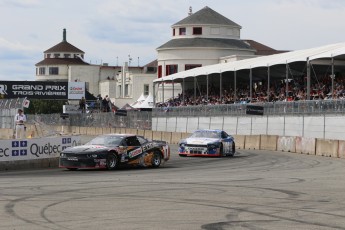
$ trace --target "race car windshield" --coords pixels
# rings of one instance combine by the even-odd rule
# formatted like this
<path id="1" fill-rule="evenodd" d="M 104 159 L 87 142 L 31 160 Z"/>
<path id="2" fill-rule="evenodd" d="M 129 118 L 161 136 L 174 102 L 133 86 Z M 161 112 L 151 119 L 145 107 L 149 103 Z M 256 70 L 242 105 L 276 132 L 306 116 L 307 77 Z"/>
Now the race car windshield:
<path id="1" fill-rule="evenodd" d="M 101 136 L 93 139 L 89 142 L 88 141 L 87 145 L 95 145 L 112 146 L 116 146 L 120 145 L 120 144 L 124 137 L 122 136 Z"/>
<path id="2" fill-rule="evenodd" d="M 199 137 L 206 138 L 220 138 L 220 132 L 212 131 L 197 131 L 193 133 L 191 137 L 196 138 L 201 138 Z"/>

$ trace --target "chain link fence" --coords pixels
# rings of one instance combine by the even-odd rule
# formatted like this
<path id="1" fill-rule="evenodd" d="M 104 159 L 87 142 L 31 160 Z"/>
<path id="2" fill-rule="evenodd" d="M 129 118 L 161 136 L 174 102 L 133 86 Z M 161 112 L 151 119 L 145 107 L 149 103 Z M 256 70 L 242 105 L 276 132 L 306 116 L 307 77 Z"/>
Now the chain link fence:
<path id="1" fill-rule="evenodd" d="M 151 129 L 152 125 L 151 123 L 152 121 L 151 111 L 127 111 L 127 116 L 122 116 L 116 115 L 112 112 L 106 113 L 88 113 L 70 114 L 64 117 L 61 117 L 61 114 L 27 115 L 29 123 L 35 123 L 41 125 L 42 127 L 46 126 L 67 125 L 73 126 L 92 127 L 102 127 L 123 128 L 146 129 Z"/>
<path id="2" fill-rule="evenodd" d="M 14 128 L 14 118 L 17 113 L 18 108 L 19 109 L 23 109 L 23 103 L 24 99 L 23 98 L 19 98 L 17 99 L 1 99 L 0 102 L 0 121 L 1 123 L 0 128 L 10 128 L 8 129 Z"/>

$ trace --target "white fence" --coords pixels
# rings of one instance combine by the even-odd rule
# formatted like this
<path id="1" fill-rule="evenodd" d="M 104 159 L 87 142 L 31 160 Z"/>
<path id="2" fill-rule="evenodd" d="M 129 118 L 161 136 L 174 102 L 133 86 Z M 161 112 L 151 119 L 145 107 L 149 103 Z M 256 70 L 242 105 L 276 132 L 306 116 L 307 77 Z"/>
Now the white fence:
<path id="1" fill-rule="evenodd" d="M 297 116 L 290 115 L 292 116 L 221 116 L 205 117 L 201 116 L 189 117 L 152 117 L 152 130 L 155 131 L 178 132 L 192 132 L 197 129 L 222 129 L 230 134 L 237 135 L 268 135 L 291 136 L 296 136 L 312 138 L 317 138 L 341 140 L 345 140 L 345 115 L 331 115 L 309 116 L 305 115 Z"/>

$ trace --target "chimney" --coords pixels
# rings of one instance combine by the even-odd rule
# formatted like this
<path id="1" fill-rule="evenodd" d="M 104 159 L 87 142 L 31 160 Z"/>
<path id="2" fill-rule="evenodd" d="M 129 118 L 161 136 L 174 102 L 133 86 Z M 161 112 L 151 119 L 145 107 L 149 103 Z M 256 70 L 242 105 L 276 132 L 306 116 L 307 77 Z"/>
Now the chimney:
<path id="1" fill-rule="evenodd" d="M 191 16 L 193 14 L 192 11 L 192 7 L 190 5 L 189 10 L 188 16 Z"/>
<path id="2" fill-rule="evenodd" d="M 64 27 L 63 32 L 63 42 L 67 42 L 66 37 L 66 29 Z"/>

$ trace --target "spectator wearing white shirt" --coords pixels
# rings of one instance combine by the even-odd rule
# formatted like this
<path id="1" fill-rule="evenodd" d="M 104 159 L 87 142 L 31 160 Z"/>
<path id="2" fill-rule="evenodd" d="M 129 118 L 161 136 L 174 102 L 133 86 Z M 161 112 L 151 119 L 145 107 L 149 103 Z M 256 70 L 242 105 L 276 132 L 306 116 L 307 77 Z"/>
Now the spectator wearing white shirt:
<path id="1" fill-rule="evenodd" d="M 16 135 L 16 139 L 24 139 L 26 135 L 26 131 L 25 122 L 27 121 L 26 116 L 27 115 L 23 114 L 23 110 L 22 109 L 18 109 L 18 113 L 15 116 L 15 125 Z"/>

